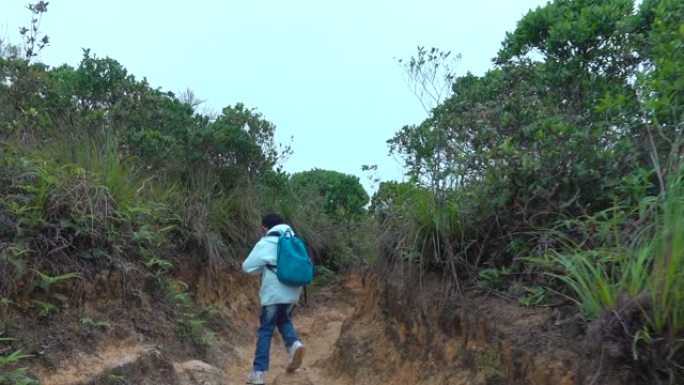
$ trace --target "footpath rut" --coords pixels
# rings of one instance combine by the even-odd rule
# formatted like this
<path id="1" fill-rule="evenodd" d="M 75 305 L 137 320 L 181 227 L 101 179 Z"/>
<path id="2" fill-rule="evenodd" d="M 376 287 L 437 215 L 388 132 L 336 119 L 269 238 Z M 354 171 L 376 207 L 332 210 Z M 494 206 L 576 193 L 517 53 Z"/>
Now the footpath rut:
<path id="1" fill-rule="evenodd" d="M 350 277 L 342 283 L 323 288 L 313 288 L 309 305 L 298 307 L 293 317 L 297 330 L 307 349 L 301 368 L 292 373 L 285 372 L 286 352 L 280 335 L 276 332 L 272 343 L 270 369 L 266 375 L 266 385 L 371 385 L 384 384 L 405 385 L 428 384 L 451 385 L 491 385 L 514 384 L 554 385 L 591 384 L 614 385 L 624 383 L 615 372 L 602 373 L 600 365 L 578 347 L 574 330 L 554 325 L 559 315 L 546 308 L 521 308 L 516 304 L 480 293 L 465 295 L 446 307 L 431 288 L 425 287 L 415 302 L 425 307 L 409 306 L 399 290 L 384 292 L 358 277 Z M 253 359 L 259 307 L 252 303 L 224 313 L 229 331 L 219 335 L 208 350 L 198 353 L 175 354 L 170 347 L 175 340 L 157 340 L 157 346 L 145 335 L 134 333 L 121 340 L 112 338 L 85 352 L 71 352 L 48 370 L 35 371 L 43 385 L 233 385 L 244 384 Z"/>
<path id="2" fill-rule="evenodd" d="M 131 338 L 113 343 L 101 344 L 93 354 L 76 353 L 66 362 L 62 362 L 57 369 L 37 372 L 41 384 L 46 385 L 160 385 L 164 384 L 183 385 L 233 385 L 244 384 L 253 360 L 256 326 L 244 331 L 244 344 L 231 344 L 232 352 L 224 366 L 214 366 L 199 360 L 191 360 L 183 362 L 173 362 L 164 357 L 155 346 L 143 342 L 143 338 Z M 341 378 L 329 378 L 324 366 L 333 354 L 344 320 L 354 313 L 354 305 L 349 298 L 355 298 L 362 288 L 352 280 L 340 287 L 318 289 L 313 294 L 311 304 L 295 309 L 294 320 L 298 332 L 306 347 L 306 353 L 301 368 L 291 374 L 284 370 L 287 355 L 280 335 L 276 332 L 272 343 L 270 369 L 266 375 L 266 384 L 306 385 L 311 384 L 346 385 L 350 383 Z"/>
<path id="3" fill-rule="evenodd" d="M 349 382 L 328 377 L 324 366 L 332 355 L 342 327 L 343 321 L 353 313 L 354 309 L 353 304 L 336 297 L 333 293 L 326 292 L 315 295 L 322 300 L 314 303 L 308 308 L 302 308 L 295 312 L 294 321 L 298 332 L 306 347 L 306 353 L 301 368 L 292 373 L 287 373 L 284 369 L 287 357 L 285 348 L 279 334 L 275 335 L 272 343 L 270 369 L 267 373 L 266 378 L 267 384 L 316 384 L 345 385 Z M 251 368 L 255 345 L 251 344 L 235 348 L 240 358 L 237 363 L 229 365 L 224 369 L 229 379 L 229 384 L 243 384 L 247 374 Z M 359 289 L 352 283 L 347 283 L 344 288 L 351 291 Z"/>

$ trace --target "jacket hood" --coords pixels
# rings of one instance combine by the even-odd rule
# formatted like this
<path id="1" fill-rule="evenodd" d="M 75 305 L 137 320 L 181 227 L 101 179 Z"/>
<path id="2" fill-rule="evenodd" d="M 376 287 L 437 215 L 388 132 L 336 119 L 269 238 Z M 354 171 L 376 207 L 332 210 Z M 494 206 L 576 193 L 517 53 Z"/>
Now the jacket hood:
<path id="1" fill-rule="evenodd" d="M 266 234 L 277 231 L 283 233 L 287 231 L 291 231 L 294 235 L 294 232 L 291 227 L 287 224 L 281 224 L 274 226 L 266 232 L 268 233 Z M 264 238 L 274 243 L 278 243 L 278 237 L 272 236 L 268 236 L 264 235 Z"/>
<path id="2" fill-rule="evenodd" d="M 283 232 L 288 231 L 294 232 L 291 227 L 287 224 L 281 224 L 274 226 L 268 230 L 268 232 L 277 231 Z"/>

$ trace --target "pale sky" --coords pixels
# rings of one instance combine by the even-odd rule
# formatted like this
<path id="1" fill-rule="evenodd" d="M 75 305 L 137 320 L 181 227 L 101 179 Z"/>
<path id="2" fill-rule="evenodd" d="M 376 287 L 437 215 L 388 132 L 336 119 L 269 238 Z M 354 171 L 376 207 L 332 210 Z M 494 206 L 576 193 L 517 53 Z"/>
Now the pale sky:
<path id="1" fill-rule="evenodd" d="M 39 28 L 50 37 L 51 44 L 42 51 L 39 60 L 53 66 L 65 63 L 76 67 L 85 47 L 99 57 L 112 57 L 139 79 L 146 77 L 152 86 L 179 93 L 188 88 L 206 102 L 204 107 L 217 112 L 223 107 L 241 102 L 263 114 L 265 118 L 276 125 L 276 140 L 287 144 L 291 136 L 294 153 L 284 165 L 287 172 L 295 172 L 321 168 L 357 175 L 368 190 L 371 186 L 361 168 L 361 164 L 377 164 L 381 180 L 402 180 L 402 168 L 399 159 L 389 157 L 386 143 L 402 126 L 421 122 L 427 114 L 405 82 L 402 70 L 395 60 L 416 54 L 416 46 L 435 47 L 461 54 L 462 59 L 456 68 L 456 76 L 469 72 L 480 75 L 490 68 L 506 32 L 514 29 L 517 21 L 530 9 L 545 4 L 547 0 L 420 0 L 350 0 L 340 1 L 288 0 L 211 1 L 137 0 L 98 1 L 88 0 L 51 0 Z M 0 0 L 0 37 L 15 43 L 20 43 L 19 26 L 29 26 L 30 14 L 25 6 L 38 0 Z"/>

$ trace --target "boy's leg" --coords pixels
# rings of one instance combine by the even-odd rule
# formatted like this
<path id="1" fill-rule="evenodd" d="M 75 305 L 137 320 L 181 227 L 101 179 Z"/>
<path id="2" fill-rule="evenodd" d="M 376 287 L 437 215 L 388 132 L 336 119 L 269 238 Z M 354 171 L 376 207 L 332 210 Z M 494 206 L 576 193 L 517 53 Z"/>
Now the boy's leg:
<path id="1" fill-rule="evenodd" d="M 304 346 L 299 339 L 291 319 L 292 312 L 295 306 L 294 304 L 288 304 L 284 305 L 279 305 L 278 319 L 277 323 L 278 327 L 286 346 L 288 354 L 288 358 L 286 366 L 286 370 L 290 372 L 295 370 L 301 366 L 305 349 Z"/>
<path id="2" fill-rule="evenodd" d="M 260 327 L 257 333 L 257 339 L 255 357 L 253 364 L 253 370 L 258 371 L 267 371 L 269 367 L 270 351 L 271 340 L 278 320 L 278 305 L 269 305 L 267 306 L 262 306 L 262 309 L 260 319 Z"/>
<path id="3" fill-rule="evenodd" d="M 291 320 L 292 313 L 295 307 L 295 304 L 279 304 L 278 307 L 277 326 L 285 344 L 286 348 L 289 348 L 294 342 L 299 340 L 299 339 L 294 326 Z"/>

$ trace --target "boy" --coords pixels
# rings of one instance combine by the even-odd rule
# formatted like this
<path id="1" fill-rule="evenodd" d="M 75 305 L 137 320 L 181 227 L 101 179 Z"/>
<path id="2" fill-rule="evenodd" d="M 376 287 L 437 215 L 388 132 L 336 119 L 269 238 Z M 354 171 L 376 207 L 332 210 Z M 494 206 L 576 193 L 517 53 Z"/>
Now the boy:
<path id="1" fill-rule="evenodd" d="M 264 384 L 264 373 L 269 369 L 270 346 L 274 330 L 277 325 L 288 352 L 288 358 L 286 369 L 289 373 L 300 367 L 305 349 L 297 334 L 291 319 L 292 312 L 299 299 L 303 287 L 288 286 L 280 282 L 274 270 L 267 267 L 267 265 L 277 265 L 277 246 L 279 233 L 292 230 L 290 226 L 286 224 L 281 216 L 277 214 L 267 214 L 262 219 L 261 228 L 265 236 L 258 241 L 242 265 L 243 271 L 252 275 L 261 275 L 260 299 L 261 307 L 260 326 L 258 330 L 255 357 L 252 370 L 247 378 L 247 384 Z"/>

